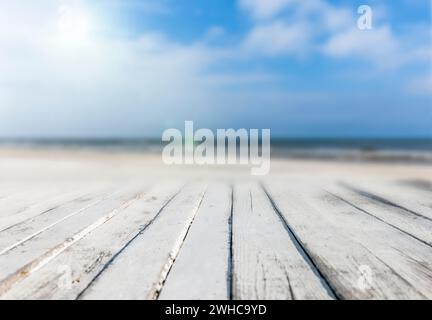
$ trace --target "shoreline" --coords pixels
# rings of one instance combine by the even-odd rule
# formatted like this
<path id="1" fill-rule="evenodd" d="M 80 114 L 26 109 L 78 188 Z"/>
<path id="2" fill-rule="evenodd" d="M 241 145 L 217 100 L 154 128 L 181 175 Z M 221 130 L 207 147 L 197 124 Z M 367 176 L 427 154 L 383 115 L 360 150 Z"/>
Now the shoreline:
<path id="1" fill-rule="evenodd" d="M 256 179 L 290 178 L 295 177 L 311 180 L 323 178 L 366 177 L 379 178 L 390 177 L 403 179 L 422 180 L 432 177 L 432 164 L 426 163 L 399 161 L 376 161 L 352 160 L 328 158 L 304 158 L 272 157 L 270 174 L 262 176 L 250 176 L 250 165 L 167 165 L 163 163 L 161 154 L 153 152 L 113 152 L 97 150 L 83 149 L 74 150 L 37 148 L 10 148 L 0 147 L 0 177 L 7 180 L 28 179 L 42 179 L 49 180 L 53 177 L 64 179 L 82 179 L 86 180 L 97 179 L 145 179 L 149 177 L 157 178 L 175 178 L 180 177 L 221 179 L 238 177 Z"/>
<path id="2" fill-rule="evenodd" d="M 375 150 L 371 149 L 323 147 L 306 147 L 300 148 L 275 146 L 271 146 L 271 158 L 277 160 L 296 160 L 305 161 L 309 160 L 354 162 L 381 163 L 424 164 L 432 165 L 432 149 L 417 150 L 399 149 L 379 149 Z M 162 152 L 164 146 L 154 144 L 144 147 L 132 146 L 128 144 L 108 145 L 85 145 L 73 144 L 69 145 L 53 144 L 4 144 L 0 143 L 0 156 L 7 154 L 21 154 L 28 155 L 29 153 L 36 154 L 55 154 L 84 155 L 88 154 L 141 156 L 139 155 L 159 156 Z"/>

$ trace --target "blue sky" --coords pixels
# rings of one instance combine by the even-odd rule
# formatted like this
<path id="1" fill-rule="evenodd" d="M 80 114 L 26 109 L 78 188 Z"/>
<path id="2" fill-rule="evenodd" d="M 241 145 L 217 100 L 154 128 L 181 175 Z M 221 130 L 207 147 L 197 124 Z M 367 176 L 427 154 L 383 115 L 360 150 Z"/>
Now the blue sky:
<path id="1" fill-rule="evenodd" d="M 181 127 L 185 120 L 194 120 L 197 127 L 222 128 L 271 128 L 272 136 L 287 137 L 432 137 L 432 65 L 431 2 L 427 0 L 372 0 L 368 1 L 340 0 L 176 0 L 95 0 L 89 1 L 59 0 L 0 0 L 0 137 L 157 137 L 168 127 Z M 357 7 L 365 3 L 372 8 L 373 26 L 371 30 L 358 30 L 357 25 Z"/>

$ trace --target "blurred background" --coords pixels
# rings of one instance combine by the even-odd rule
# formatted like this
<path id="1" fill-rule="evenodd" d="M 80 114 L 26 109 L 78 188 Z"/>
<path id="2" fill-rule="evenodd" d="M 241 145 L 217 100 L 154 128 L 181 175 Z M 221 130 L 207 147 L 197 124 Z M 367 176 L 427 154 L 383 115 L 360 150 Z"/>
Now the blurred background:
<path id="1" fill-rule="evenodd" d="M 163 131 L 172 127 L 182 129 L 186 120 L 193 120 L 197 128 L 271 128 L 274 155 L 299 157 L 310 156 L 323 158 L 378 159 L 430 162 L 432 146 L 432 67 L 431 0 L 371 0 L 367 2 L 351 0 L 265 0 L 176 1 L 172 0 L 64 0 L 14 1 L 0 0 L 0 144 L 9 151 L 13 148 L 97 148 L 112 151 L 160 151 L 160 138 Z M 358 29 L 358 6 L 368 4 L 372 10 L 372 29 Z"/>

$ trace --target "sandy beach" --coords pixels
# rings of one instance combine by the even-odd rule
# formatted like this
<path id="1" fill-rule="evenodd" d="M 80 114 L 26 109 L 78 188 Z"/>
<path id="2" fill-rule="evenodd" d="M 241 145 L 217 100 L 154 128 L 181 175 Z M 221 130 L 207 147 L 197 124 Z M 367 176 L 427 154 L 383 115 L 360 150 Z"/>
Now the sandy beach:
<path id="1" fill-rule="evenodd" d="M 144 178 L 209 178 L 251 178 L 249 165 L 164 165 L 160 153 L 130 152 L 113 152 L 97 150 L 71 150 L 35 148 L 13 148 L 1 147 L 0 152 L 0 174 L 4 183 L 24 179 L 45 181 L 53 179 L 59 182 L 58 178 L 66 180 L 100 180 L 121 179 L 140 180 Z M 271 160 L 271 169 L 270 174 L 256 179 L 295 177 L 308 179 L 339 178 L 347 178 L 354 177 L 376 179 L 425 179 L 432 176 L 432 165 L 419 163 L 356 161 L 343 161 L 311 159 L 293 159 L 274 156 Z"/>

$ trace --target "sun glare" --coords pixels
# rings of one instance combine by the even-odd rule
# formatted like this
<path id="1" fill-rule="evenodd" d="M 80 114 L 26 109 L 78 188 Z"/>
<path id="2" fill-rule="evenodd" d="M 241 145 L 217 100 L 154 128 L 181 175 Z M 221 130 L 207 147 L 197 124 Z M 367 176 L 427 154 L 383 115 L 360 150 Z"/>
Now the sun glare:
<path id="1" fill-rule="evenodd" d="M 83 12 L 69 6 L 60 6 L 58 12 L 58 29 L 60 36 L 62 40 L 68 43 L 77 44 L 81 44 L 87 41 L 89 37 L 90 25 L 89 17 Z"/>

